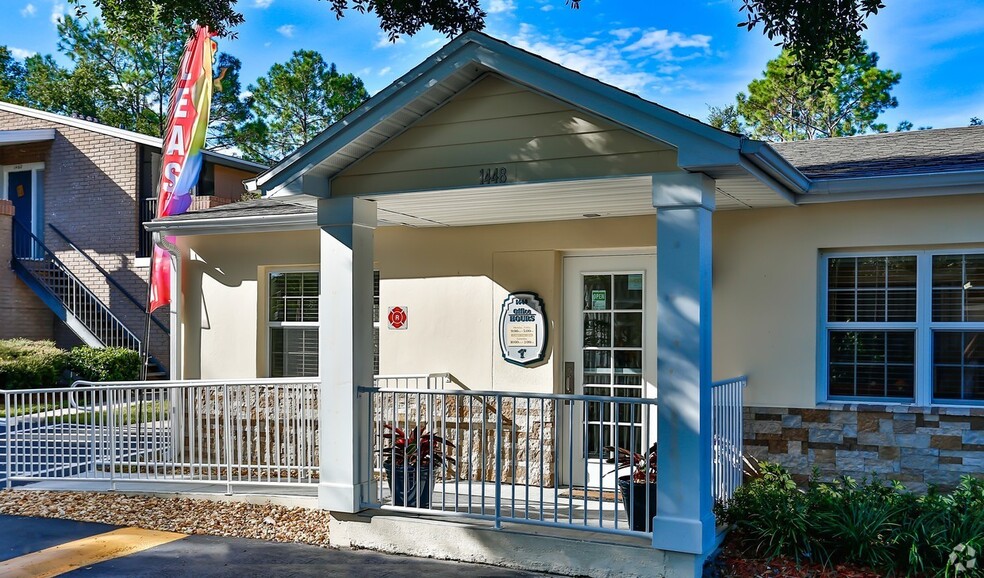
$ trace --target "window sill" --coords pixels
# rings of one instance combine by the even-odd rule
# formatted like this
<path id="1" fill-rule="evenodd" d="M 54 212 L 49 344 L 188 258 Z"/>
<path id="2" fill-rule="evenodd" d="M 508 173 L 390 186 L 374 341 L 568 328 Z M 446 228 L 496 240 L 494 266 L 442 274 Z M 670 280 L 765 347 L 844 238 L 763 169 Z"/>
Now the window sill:
<path id="1" fill-rule="evenodd" d="M 964 406 L 944 405 L 920 406 L 912 404 L 898 403 L 858 402 L 821 402 L 816 405 L 816 409 L 844 411 L 861 411 L 895 413 L 902 413 L 932 415 L 940 415 L 984 417 L 984 406 Z"/>
<path id="2" fill-rule="evenodd" d="M 137 268 L 150 268 L 150 257 L 136 257 L 133 262 L 133 266 Z"/>

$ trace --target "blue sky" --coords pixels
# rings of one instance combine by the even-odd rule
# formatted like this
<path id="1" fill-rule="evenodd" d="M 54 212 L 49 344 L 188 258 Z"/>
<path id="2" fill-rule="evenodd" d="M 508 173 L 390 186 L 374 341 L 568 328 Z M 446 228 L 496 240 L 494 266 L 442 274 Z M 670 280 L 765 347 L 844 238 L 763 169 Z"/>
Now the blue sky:
<path id="1" fill-rule="evenodd" d="M 486 32 L 518 46 L 689 115 L 704 119 L 709 105 L 726 105 L 757 76 L 778 50 L 760 32 L 738 29 L 740 0 L 681 1 L 635 0 L 582 0 L 581 10 L 570 10 L 562 0 L 482 0 L 489 14 Z M 938 128 L 967 125 L 971 116 L 984 117 L 984 0 L 885 0 L 887 7 L 870 21 L 865 38 L 881 58 L 880 66 L 903 73 L 894 93 L 901 104 L 881 117 L 893 128 L 901 119 Z M 342 70 L 359 74 L 372 94 L 380 90 L 439 48 L 448 39 L 429 30 L 391 44 L 379 31 L 375 18 L 355 13 L 336 21 L 326 2 L 315 0 L 238 0 L 247 22 L 238 28 L 237 40 L 220 40 L 219 48 L 242 59 L 244 87 L 298 49 L 314 49 Z M 54 19 L 73 8 L 60 0 L 1 0 L 8 25 L 0 33 L 0 42 L 14 49 L 16 54 L 57 53 Z"/>

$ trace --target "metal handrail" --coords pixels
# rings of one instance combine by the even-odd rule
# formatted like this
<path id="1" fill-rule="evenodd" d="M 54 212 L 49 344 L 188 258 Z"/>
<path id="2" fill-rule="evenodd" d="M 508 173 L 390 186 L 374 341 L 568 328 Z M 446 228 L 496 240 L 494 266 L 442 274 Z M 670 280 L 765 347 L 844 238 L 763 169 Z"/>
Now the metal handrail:
<path id="1" fill-rule="evenodd" d="M 53 224 L 49 223 L 49 227 L 57 234 L 74 250 L 91 263 L 106 280 L 110 284 L 115 288 L 141 311 L 146 311 L 146 304 L 141 303 L 118 282 L 100 265 L 85 251 L 79 247 L 64 233 Z M 155 317 L 151 316 L 151 320 L 167 335 L 170 335 L 169 328 Z"/>
<path id="2" fill-rule="evenodd" d="M 141 341 L 110 309 L 101 299 L 97 296 L 39 239 L 22 224 L 14 221 L 14 231 L 13 256 L 16 261 L 40 262 L 44 263 L 45 271 L 60 276 L 67 286 L 60 289 L 52 285 L 50 280 L 39 275 L 36 267 L 20 264 L 23 268 L 84 325 L 99 342 L 105 346 L 116 346 L 141 351 Z M 30 246 L 25 249 L 22 245 L 25 234 L 30 240 Z M 38 248 L 44 258 L 38 259 L 33 256 Z M 73 299 L 69 300 L 64 295 L 73 295 Z"/>

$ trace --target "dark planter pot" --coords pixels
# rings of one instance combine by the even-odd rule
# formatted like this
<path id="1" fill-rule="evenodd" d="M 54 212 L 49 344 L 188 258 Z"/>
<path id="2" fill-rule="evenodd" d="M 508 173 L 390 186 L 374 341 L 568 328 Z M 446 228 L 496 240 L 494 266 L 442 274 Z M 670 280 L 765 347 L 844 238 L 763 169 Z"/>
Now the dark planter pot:
<path id="1" fill-rule="evenodd" d="M 384 462 L 384 468 L 387 474 L 387 480 L 392 496 L 392 504 L 397 506 L 429 508 L 431 500 L 430 468 L 422 468 L 418 470 L 416 466 L 406 466 Z"/>
<path id="2" fill-rule="evenodd" d="M 652 532 L 652 519 L 656 512 L 657 491 L 655 482 L 648 484 L 631 482 L 631 476 L 627 475 L 618 478 L 618 484 L 622 504 L 629 517 L 632 531 Z"/>

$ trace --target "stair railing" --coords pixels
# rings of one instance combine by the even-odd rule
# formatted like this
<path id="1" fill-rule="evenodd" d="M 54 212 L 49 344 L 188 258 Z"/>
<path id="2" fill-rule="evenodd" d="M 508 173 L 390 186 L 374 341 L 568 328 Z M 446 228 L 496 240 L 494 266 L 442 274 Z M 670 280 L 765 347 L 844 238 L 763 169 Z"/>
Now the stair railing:
<path id="1" fill-rule="evenodd" d="M 13 264 L 39 284 L 85 327 L 92 336 L 105 346 L 123 347 L 141 352 L 141 342 L 111 310 L 52 252 L 36 236 L 15 220 L 13 239 Z"/>
<path id="2" fill-rule="evenodd" d="M 146 311 L 146 303 L 142 303 L 138 300 L 118 282 L 97 262 L 85 251 L 79 247 L 64 233 L 53 224 L 49 223 L 49 227 L 60 237 L 74 250 L 94 266 L 97 271 L 104 277 L 107 282 L 115 288 L 127 299 L 141 311 Z M 167 335 L 170 335 L 168 327 L 155 317 L 151 316 L 151 321 Z"/>

